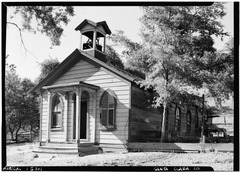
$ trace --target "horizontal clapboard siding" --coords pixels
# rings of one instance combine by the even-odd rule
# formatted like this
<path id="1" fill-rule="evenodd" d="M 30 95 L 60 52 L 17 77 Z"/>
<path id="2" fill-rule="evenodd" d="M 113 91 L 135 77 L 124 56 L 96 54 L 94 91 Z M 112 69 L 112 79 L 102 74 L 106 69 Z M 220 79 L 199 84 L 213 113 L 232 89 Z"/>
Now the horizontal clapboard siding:
<path id="1" fill-rule="evenodd" d="M 41 132 L 42 136 L 41 137 L 41 141 L 46 141 L 47 125 L 47 117 L 48 109 L 47 111 L 48 107 L 47 108 L 48 104 L 48 95 L 47 91 L 43 91 L 42 94 L 42 112 L 41 121 L 42 119 L 41 124 Z"/>

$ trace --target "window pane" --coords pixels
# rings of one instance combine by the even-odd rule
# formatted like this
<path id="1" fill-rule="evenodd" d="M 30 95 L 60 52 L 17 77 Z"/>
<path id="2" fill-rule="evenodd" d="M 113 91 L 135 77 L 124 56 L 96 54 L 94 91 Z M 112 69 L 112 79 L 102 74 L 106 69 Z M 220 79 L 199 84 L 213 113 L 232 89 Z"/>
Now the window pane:
<path id="1" fill-rule="evenodd" d="M 176 109 L 175 118 L 175 129 L 176 131 L 180 131 L 180 113 L 179 108 Z"/>
<path id="2" fill-rule="evenodd" d="M 106 107 L 107 109 L 108 105 L 108 94 L 107 93 L 103 95 L 105 96 L 102 98 L 102 107 Z"/>
<path id="3" fill-rule="evenodd" d="M 114 104 L 114 99 L 109 93 L 108 95 L 108 103 L 110 104 Z"/>
<path id="4" fill-rule="evenodd" d="M 114 104 L 109 104 L 109 108 L 114 108 Z"/>
<path id="5" fill-rule="evenodd" d="M 62 114 L 59 113 L 55 116 L 57 116 L 56 123 L 56 125 L 60 127 L 60 120 L 61 116 L 60 115 Z"/>
<path id="6" fill-rule="evenodd" d="M 53 115 L 53 120 L 52 125 L 55 126 L 56 126 L 56 114 L 55 113 L 51 114 Z"/>
<path id="7" fill-rule="evenodd" d="M 52 115 L 52 127 L 61 127 L 61 113 L 57 112 L 53 112 Z"/>
<path id="8" fill-rule="evenodd" d="M 106 91 L 103 95 L 103 97 L 101 99 L 101 107 L 102 111 L 101 116 L 101 124 L 105 126 L 107 126 L 107 128 L 114 128 L 114 123 L 115 119 L 114 118 L 115 102 L 114 97 L 111 95 L 112 94 Z"/>
<path id="9" fill-rule="evenodd" d="M 60 102 L 58 98 L 55 98 L 55 101 L 53 103 L 53 111 L 56 112 L 61 111 L 61 109 Z"/>
<path id="10" fill-rule="evenodd" d="M 109 110 L 109 119 L 108 124 L 110 125 L 114 125 L 114 119 L 113 114 L 113 110 Z"/>
<path id="11" fill-rule="evenodd" d="M 104 110 L 103 108 L 101 115 L 101 124 L 105 126 L 107 125 L 107 110 Z"/>

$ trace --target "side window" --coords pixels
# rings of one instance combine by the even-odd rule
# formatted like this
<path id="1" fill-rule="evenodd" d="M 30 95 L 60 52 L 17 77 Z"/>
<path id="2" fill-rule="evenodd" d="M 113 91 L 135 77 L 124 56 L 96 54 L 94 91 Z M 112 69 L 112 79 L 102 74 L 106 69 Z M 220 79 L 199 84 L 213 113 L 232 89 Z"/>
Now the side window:
<path id="1" fill-rule="evenodd" d="M 186 135 L 190 135 L 191 131 L 191 114 L 190 110 L 188 110 L 187 115 L 187 126 Z"/>
<path id="2" fill-rule="evenodd" d="M 180 119 L 181 115 L 180 108 L 178 107 L 176 107 L 175 114 L 175 121 L 174 130 L 180 132 L 181 126 L 181 120 L 180 122 L 181 118 Z"/>
<path id="3" fill-rule="evenodd" d="M 169 111 L 167 107 L 166 112 L 166 117 L 165 130 L 168 131 L 168 126 L 169 128 L 168 124 L 169 126 Z"/>
<path id="4" fill-rule="evenodd" d="M 52 100 L 52 119 L 51 128 L 61 128 L 62 126 L 62 108 L 63 108 L 59 97 L 58 95 L 54 95 L 53 99 Z"/>
<path id="5" fill-rule="evenodd" d="M 101 112 L 100 117 L 101 123 L 104 128 L 104 129 L 109 130 L 114 130 L 116 127 L 115 123 L 116 113 L 116 101 L 115 94 L 111 91 L 105 91 L 102 96 L 100 102 L 100 106 Z"/>
<path id="6" fill-rule="evenodd" d="M 199 121 L 198 110 L 199 109 L 195 108 L 195 128 L 198 128 L 199 126 Z"/>

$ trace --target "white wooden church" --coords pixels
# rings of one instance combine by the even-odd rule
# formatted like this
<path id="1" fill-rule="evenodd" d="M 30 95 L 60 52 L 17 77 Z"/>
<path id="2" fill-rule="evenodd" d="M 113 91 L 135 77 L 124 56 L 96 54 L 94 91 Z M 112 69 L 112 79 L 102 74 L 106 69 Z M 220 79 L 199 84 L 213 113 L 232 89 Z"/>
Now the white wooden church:
<path id="1" fill-rule="evenodd" d="M 150 107 L 149 100 L 152 100 L 153 91 L 146 91 L 138 86 L 135 81 L 141 78 L 115 68 L 106 64 L 106 56 L 105 52 L 106 40 L 106 35 L 111 33 L 110 29 L 105 21 L 96 23 L 87 19 L 77 26 L 75 30 L 80 32 L 80 47 L 76 49 L 48 75 L 30 91 L 39 95 L 41 100 L 40 113 L 40 152 L 56 152 L 63 153 L 96 152 L 101 149 L 105 150 L 124 151 L 128 151 L 128 143 L 133 142 L 140 142 L 159 141 L 161 134 L 162 110 Z M 180 135 L 196 135 L 200 127 L 201 118 L 198 114 L 198 110 L 176 105 L 168 109 L 167 130 L 166 137 L 170 138 Z"/>

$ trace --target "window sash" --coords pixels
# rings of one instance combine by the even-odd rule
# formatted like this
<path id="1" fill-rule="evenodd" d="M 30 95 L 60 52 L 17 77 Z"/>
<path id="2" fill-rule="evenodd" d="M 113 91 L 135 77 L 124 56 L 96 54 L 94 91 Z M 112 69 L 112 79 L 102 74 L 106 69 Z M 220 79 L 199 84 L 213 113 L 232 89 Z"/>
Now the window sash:
<path id="1" fill-rule="evenodd" d="M 180 121 L 180 111 L 178 107 L 177 108 L 175 114 L 175 125 L 174 130 L 176 131 L 180 131 L 180 124 L 181 126 Z"/>
<path id="2" fill-rule="evenodd" d="M 61 126 L 61 112 L 52 112 L 52 128 L 60 128 Z"/>
<path id="3" fill-rule="evenodd" d="M 109 93 L 106 93 L 102 99 L 101 106 L 102 107 L 101 110 L 101 122 L 103 126 L 107 127 L 107 129 L 111 128 L 115 128 L 115 112 L 116 114 L 115 109 L 116 104 L 115 106 L 114 96 L 113 98 Z"/>

